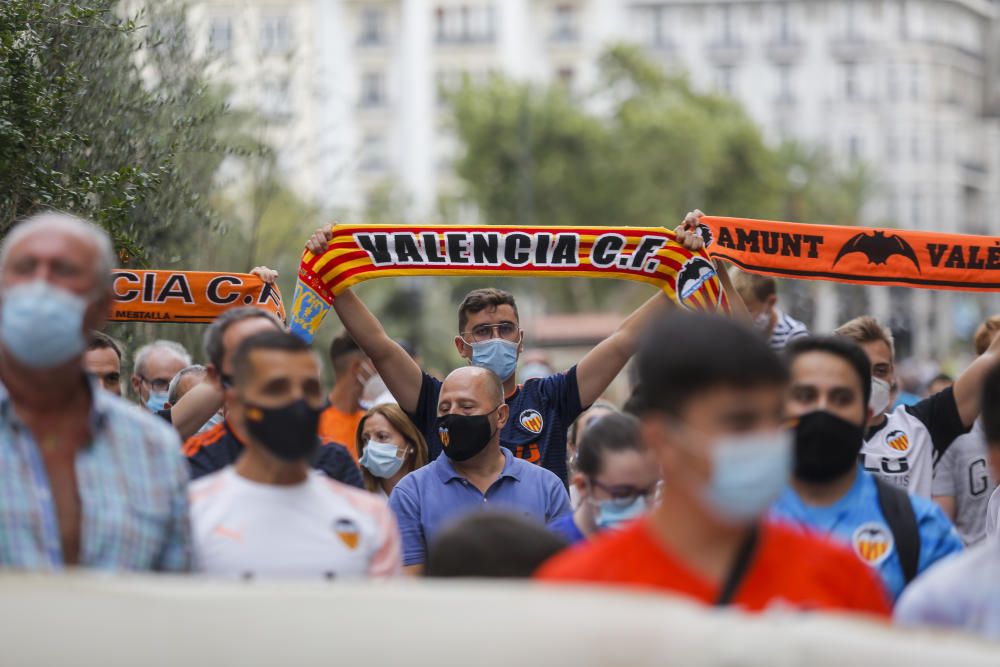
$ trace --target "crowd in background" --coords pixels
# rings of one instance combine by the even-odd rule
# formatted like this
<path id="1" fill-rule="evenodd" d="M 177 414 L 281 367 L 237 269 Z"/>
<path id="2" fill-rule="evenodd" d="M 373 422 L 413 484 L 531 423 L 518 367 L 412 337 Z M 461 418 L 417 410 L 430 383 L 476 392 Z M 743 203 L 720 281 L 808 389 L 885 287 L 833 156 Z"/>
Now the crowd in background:
<path id="1" fill-rule="evenodd" d="M 780 605 L 890 617 L 902 624 L 952 626 L 1000 640 L 1000 491 L 1000 317 L 986 319 L 975 336 L 976 359 L 957 377 L 938 376 L 920 399 L 901 403 L 892 332 L 872 317 L 856 317 L 828 334 L 814 335 L 780 308 L 774 279 L 717 268 L 734 308 L 729 316 L 686 313 L 659 292 L 568 369 L 550 374 L 536 361 L 527 379 L 517 372 L 526 347 L 515 296 L 497 288 L 474 289 L 458 306 L 454 347 L 466 363 L 441 378 L 425 372 L 415 351 L 392 339 L 362 301 L 348 289 L 333 304 L 344 331 L 326 351 L 335 376 L 332 387 L 323 386 L 319 354 L 268 311 L 247 306 L 229 309 L 207 328 L 199 358 L 175 342 L 157 339 L 131 352 L 105 333 L 114 255 L 109 236 L 93 224 L 60 213 L 43 213 L 18 224 L 0 246 L 0 566 L 19 569 L 193 572 L 231 578 L 534 577 L 547 586 L 585 582 L 657 590 L 752 611 Z M 608 386 L 631 361 L 635 386 L 624 406 L 602 400 Z M 676 229 L 686 248 L 700 250 L 696 211 Z M 312 253 L 324 252 L 331 232 L 325 227 L 306 242 Z M 271 282 L 276 274 L 260 266 L 254 272 Z"/>

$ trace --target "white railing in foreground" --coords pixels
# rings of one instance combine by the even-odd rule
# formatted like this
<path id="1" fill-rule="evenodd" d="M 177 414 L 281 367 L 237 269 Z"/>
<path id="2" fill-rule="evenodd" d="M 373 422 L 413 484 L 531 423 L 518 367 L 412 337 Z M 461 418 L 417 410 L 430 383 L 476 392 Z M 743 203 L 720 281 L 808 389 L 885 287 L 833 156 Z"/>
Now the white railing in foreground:
<path id="1" fill-rule="evenodd" d="M 31 576 L 0 574 L 0 665 L 22 667 L 45 665 L 199 666 L 316 665 L 368 667 L 372 665 L 498 665 L 524 667 L 530 665 L 676 665 L 685 667 L 707 665 L 840 667 L 866 665 L 921 667 L 1000 665 L 1000 646 L 967 637 L 930 632 L 903 632 L 873 621 L 818 614 L 795 614 L 777 609 L 760 616 L 715 611 L 665 596 L 501 582 L 297 583 L 230 583 L 175 577 Z"/>

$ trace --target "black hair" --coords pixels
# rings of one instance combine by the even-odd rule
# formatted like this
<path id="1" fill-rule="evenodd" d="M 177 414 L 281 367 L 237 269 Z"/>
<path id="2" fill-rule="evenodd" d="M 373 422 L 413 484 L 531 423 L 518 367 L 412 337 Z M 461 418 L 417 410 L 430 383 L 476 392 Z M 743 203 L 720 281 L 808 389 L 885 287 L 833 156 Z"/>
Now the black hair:
<path id="1" fill-rule="evenodd" d="M 616 412 L 604 416 L 589 425 L 579 439 L 575 467 L 577 471 L 589 477 L 596 477 L 603 469 L 605 452 L 642 451 L 643 447 L 639 440 L 639 423 L 637 418 L 631 415 Z"/>
<path id="2" fill-rule="evenodd" d="M 430 545 L 424 574 L 428 577 L 530 578 L 542 564 L 567 546 L 567 542 L 542 525 L 523 516 L 497 511 L 486 511 L 466 515 L 440 532 Z"/>
<path id="3" fill-rule="evenodd" d="M 360 348 L 351 336 L 346 331 L 332 340 L 330 345 L 328 354 L 335 376 L 342 372 L 345 368 L 345 357 L 352 354 L 360 352 Z"/>
<path id="4" fill-rule="evenodd" d="M 810 336 L 793 340 L 785 347 L 785 354 L 789 368 L 799 356 L 809 353 L 818 352 L 829 354 L 837 357 L 848 363 L 855 371 L 859 380 L 866 410 L 871 396 L 872 381 L 871 370 L 871 363 L 867 355 L 861 347 L 851 339 L 843 336 Z"/>
<path id="5" fill-rule="evenodd" d="M 981 421 L 986 441 L 992 446 L 1000 447 L 1000 366 L 994 366 L 987 374 L 983 383 L 981 399 Z"/>
<path id="6" fill-rule="evenodd" d="M 717 315 L 688 313 L 675 311 L 655 321 L 644 334 L 637 356 L 638 384 L 625 410 L 640 415 L 648 411 L 659 411 L 677 415 L 697 395 L 718 387 L 752 388 L 784 384 L 787 380 L 787 371 L 781 360 L 762 337 L 748 327 L 728 318 Z"/>
<path id="7" fill-rule="evenodd" d="M 223 359 L 225 355 L 223 340 L 224 333 L 232 325 L 240 321 L 259 317 L 267 319 L 274 323 L 276 330 L 284 331 L 284 325 L 278 317 L 266 310 L 252 306 L 243 306 L 226 310 L 216 318 L 203 334 L 203 347 L 206 358 L 215 368 L 221 371 Z"/>
<path id="8" fill-rule="evenodd" d="M 124 348 L 121 342 L 112 337 L 107 334 L 100 331 L 90 331 L 87 350 L 110 349 L 114 351 L 120 362 L 123 361 L 124 352 Z"/>
<path id="9" fill-rule="evenodd" d="M 253 335 L 241 342 L 234 353 L 232 361 L 234 382 L 239 385 L 244 382 L 252 370 L 250 357 L 253 352 L 259 350 L 275 350 L 289 352 L 312 352 L 311 346 L 296 335 L 282 331 L 265 331 Z"/>

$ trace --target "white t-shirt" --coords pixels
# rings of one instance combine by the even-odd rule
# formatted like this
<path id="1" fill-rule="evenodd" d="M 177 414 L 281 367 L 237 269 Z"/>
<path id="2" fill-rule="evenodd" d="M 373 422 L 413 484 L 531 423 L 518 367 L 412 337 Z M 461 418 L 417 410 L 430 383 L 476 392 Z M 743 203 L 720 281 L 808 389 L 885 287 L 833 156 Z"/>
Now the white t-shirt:
<path id="1" fill-rule="evenodd" d="M 885 424 L 869 434 L 862 448 L 861 459 L 866 470 L 916 495 L 931 498 L 933 470 L 936 461 L 958 436 L 969 430 L 962 424 L 951 387 L 910 406 L 900 406 L 888 414 Z"/>
<path id="2" fill-rule="evenodd" d="M 986 515 L 986 537 L 994 540 L 998 538 L 998 526 L 1000 526 L 1000 496 L 1000 486 L 991 495 L 987 504 Z"/>
<path id="3" fill-rule="evenodd" d="M 987 503 L 997 484 L 991 479 L 987 458 L 987 447 L 981 421 L 977 420 L 970 432 L 957 438 L 942 456 L 935 467 L 932 488 L 933 496 L 953 497 L 955 506 L 955 526 L 967 547 L 976 544 L 986 535 L 986 515 Z"/>
<path id="4" fill-rule="evenodd" d="M 284 486 L 256 483 L 239 476 L 231 466 L 191 483 L 189 490 L 195 569 L 208 574 L 244 578 L 314 577 L 325 578 L 389 577 L 401 572 L 401 542 L 395 518 L 385 501 L 367 492 L 344 485 L 315 471 L 301 484 Z"/>

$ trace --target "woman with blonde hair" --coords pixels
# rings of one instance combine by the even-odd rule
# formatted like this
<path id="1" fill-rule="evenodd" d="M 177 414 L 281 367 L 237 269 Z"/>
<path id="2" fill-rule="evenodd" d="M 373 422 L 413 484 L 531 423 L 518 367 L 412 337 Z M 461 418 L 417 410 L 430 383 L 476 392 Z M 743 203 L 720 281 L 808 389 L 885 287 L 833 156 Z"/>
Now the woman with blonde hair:
<path id="1" fill-rule="evenodd" d="M 388 403 L 372 407 L 360 421 L 356 433 L 356 450 L 359 454 L 362 475 L 365 487 L 369 491 L 387 498 L 398 481 L 406 475 L 428 463 L 428 448 L 424 438 L 399 405 Z"/>

